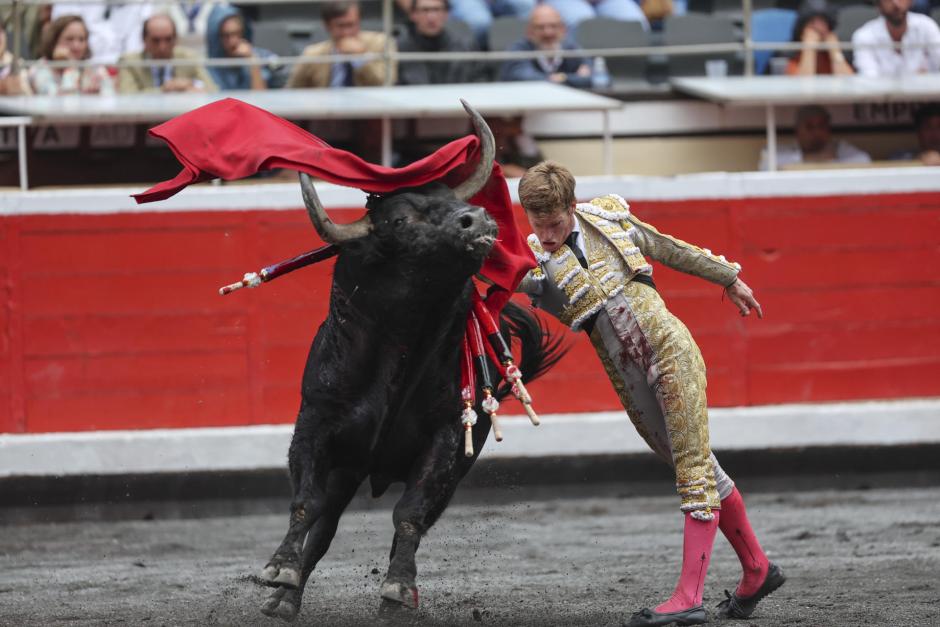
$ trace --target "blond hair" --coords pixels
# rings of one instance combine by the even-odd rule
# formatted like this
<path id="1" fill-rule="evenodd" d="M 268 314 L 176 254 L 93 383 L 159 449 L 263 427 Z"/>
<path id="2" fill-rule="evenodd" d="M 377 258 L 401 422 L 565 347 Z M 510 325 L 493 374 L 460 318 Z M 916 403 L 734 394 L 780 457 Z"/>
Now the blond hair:
<path id="1" fill-rule="evenodd" d="M 575 200 L 575 179 L 571 173 L 566 167 L 555 161 L 543 161 L 529 169 L 520 180 L 519 187 L 519 199 L 525 211 L 537 214 L 550 214 L 560 209 L 567 209 Z"/>

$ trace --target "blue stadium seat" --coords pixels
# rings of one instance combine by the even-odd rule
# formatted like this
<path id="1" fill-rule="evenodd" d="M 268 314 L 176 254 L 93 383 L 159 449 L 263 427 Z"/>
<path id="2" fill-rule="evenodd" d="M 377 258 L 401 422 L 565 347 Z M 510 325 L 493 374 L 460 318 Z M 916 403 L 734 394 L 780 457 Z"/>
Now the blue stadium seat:
<path id="1" fill-rule="evenodd" d="M 671 16 L 664 20 L 662 43 L 668 45 L 732 43 L 739 41 L 732 20 L 726 16 L 714 15 L 688 14 L 683 16 Z M 667 77 L 684 76 L 700 76 L 706 73 L 705 65 L 707 60 L 723 60 L 728 64 L 728 75 L 740 74 L 741 64 L 737 54 L 732 52 L 679 55 L 670 55 L 667 60 Z"/>
<path id="2" fill-rule="evenodd" d="M 649 46 L 649 36 L 643 29 L 641 23 L 634 21 L 628 22 L 606 18 L 590 18 L 579 23 L 577 31 L 577 42 L 583 48 L 609 48 L 640 47 Z M 619 57 L 607 58 L 606 63 L 610 74 L 615 83 L 619 80 L 645 80 L 646 76 L 647 58 L 643 57 Z"/>
<path id="3" fill-rule="evenodd" d="M 773 9 L 762 9 L 755 11 L 752 15 L 752 41 L 762 43 L 790 42 L 792 33 L 797 17 L 796 11 L 785 9 Z M 757 75 L 765 74 L 770 59 L 773 55 L 773 51 L 768 50 L 754 51 L 754 70 Z"/>

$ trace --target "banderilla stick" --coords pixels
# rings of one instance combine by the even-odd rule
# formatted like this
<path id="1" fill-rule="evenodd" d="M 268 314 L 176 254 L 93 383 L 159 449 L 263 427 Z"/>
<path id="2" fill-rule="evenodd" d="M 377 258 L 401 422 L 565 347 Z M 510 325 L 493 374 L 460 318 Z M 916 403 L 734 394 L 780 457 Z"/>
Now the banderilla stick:
<path id="1" fill-rule="evenodd" d="M 298 269 L 330 258 L 338 254 L 340 248 L 331 244 L 300 254 L 290 259 L 267 266 L 256 273 L 246 273 L 241 281 L 224 286 L 219 291 L 220 295 L 225 295 L 246 287 L 253 288 Z"/>
<path id="2" fill-rule="evenodd" d="M 472 427 L 477 423 L 477 414 L 473 408 L 474 402 L 475 379 L 473 363 L 469 343 L 465 334 L 462 344 L 461 357 L 461 396 L 464 407 L 461 416 L 461 421 L 464 428 L 465 438 L 465 456 L 469 458 L 474 455 Z"/>
<path id="3" fill-rule="evenodd" d="M 476 364 L 484 397 L 481 405 L 483 410 L 489 415 L 496 442 L 501 442 L 503 438 L 497 415 L 499 403 L 493 394 L 494 387 L 491 377 L 482 334 L 478 320 L 472 311 L 468 313 L 466 333 L 473 359 Z"/>
<path id="4" fill-rule="evenodd" d="M 532 399 L 522 381 L 522 372 L 513 362 L 511 351 L 491 314 L 475 289 L 473 295 L 473 311 L 483 328 L 489 340 L 486 344 L 487 352 L 496 363 L 501 375 L 510 386 L 513 394 L 521 402 L 526 413 L 534 426 L 538 426 L 541 422 L 532 405 Z M 498 357 L 497 350 L 501 353 Z"/>

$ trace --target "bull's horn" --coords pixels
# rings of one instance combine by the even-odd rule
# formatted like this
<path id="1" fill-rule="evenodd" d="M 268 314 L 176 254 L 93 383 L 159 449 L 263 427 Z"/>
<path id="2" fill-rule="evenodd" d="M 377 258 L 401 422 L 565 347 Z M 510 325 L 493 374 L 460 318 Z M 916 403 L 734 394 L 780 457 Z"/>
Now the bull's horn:
<path id="1" fill-rule="evenodd" d="M 368 214 L 353 222 L 346 224 L 337 224 L 332 221 L 321 204 L 309 174 L 301 172 L 299 174 L 303 198 L 311 221 L 318 234 L 325 242 L 338 245 L 350 240 L 367 236 L 371 230 L 372 224 Z"/>
<path id="2" fill-rule="evenodd" d="M 476 133 L 480 140 L 481 150 L 481 157 L 477 168 L 472 175 L 453 190 L 456 197 L 463 201 L 467 201 L 483 187 L 491 175 L 495 153 L 495 143 L 492 132 L 480 114 L 468 104 L 465 100 L 461 99 L 461 103 L 471 118 Z"/>

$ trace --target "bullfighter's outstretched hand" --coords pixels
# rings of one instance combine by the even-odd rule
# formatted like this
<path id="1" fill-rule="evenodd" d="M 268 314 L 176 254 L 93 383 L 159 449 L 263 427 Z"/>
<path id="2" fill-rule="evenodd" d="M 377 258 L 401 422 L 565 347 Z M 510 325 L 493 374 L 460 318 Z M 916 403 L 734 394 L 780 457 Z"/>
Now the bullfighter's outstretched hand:
<path id="1" fill-rule="evenodd" d="M 731 301 L 738 309 L 742 316 L 749 316 L 751 308 L 757 312 L 758 318 L 762 319 L 763 315 L 761 306 L 758 301 L 754 298 L 752 289 L 743 281 L 738 277 L 733 283 L 725 288 L 726 293 Z"/>

